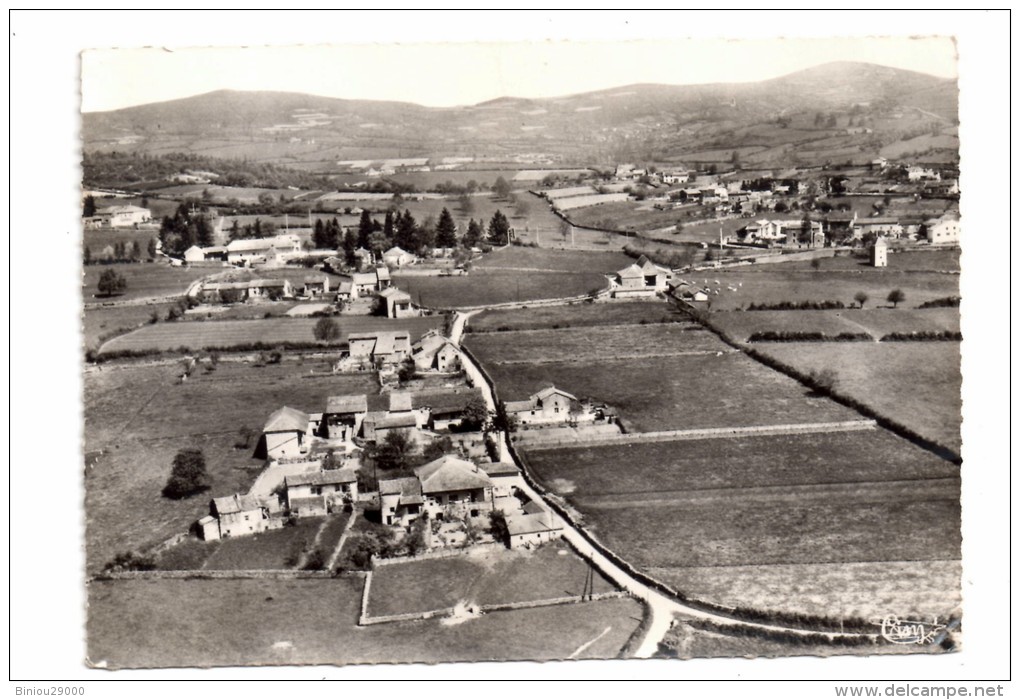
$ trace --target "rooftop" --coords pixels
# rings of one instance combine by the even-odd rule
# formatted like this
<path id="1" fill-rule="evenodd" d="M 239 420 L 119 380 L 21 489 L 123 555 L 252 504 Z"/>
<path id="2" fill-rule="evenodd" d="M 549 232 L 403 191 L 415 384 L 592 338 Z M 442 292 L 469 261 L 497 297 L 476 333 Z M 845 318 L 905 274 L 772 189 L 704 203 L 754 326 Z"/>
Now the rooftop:
<path id="1" fill-rule="evenodd" d="M 355 470 L 348 468 L 342 468 L 340 469 L 328 470 L 291 475 L 285 477 L 285 483 L 288 488 L 291 487 L 307 485 L 327 485 L 353 483 L 357 481 Z"/>
<path id="2" fill-rule="evenodd" d="M 276 432 L 305 432 L 309 426 L 310 417 L 308 414 L 290 407 L 284 406 L 271 414 L 267 421 L 263 430 L 264 433 Z"/>
<path id="3" fill-rule="evenodd" d="M 333 396 L 327 397 L 326 414 L 340 414 L 366 412 L 368 408 L 367 396 L 364 394 L 354 395 Z"/>
<path id="4" fill-rule="evenodd" d="M 424 493 L 438 493 L 478 489 L 491 487 L 492 483 L 488 476 L 473 463 L 448 454 L 415 469 L 415 473 L 421 482 L 421 488 Z"/>

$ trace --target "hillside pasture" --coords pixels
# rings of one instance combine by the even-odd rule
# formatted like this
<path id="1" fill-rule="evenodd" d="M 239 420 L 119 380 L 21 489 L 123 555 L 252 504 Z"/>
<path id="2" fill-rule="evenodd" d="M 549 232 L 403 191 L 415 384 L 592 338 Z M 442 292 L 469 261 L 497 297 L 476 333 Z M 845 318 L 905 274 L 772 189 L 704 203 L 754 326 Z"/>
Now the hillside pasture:
<path id="1" fill-rule="evenodd" d="M 158 304 L 140 304 L 101 306 L 90 306 L 83 309 L 82 322 L 83 343 L 86 350 L 97 350 L 103 342 L 115 336 L 147 324 L 151 321 L 152 315 L 156 314 L 160 322 L 164 320 L 169 309 L 177 306 L 177 301 Z"/>
<path id="2" fill-rule="evenodd" d="M 409 330 L 414 343 L 426 330 L 442 327 L 442 316 L 424 316 L 397 320 L 370 316 L 344 316 L 333 319 L 341 329 L 338 338 L 328 341 L 316 341 L 313 330 L 319 319 L 282 317 L 252 320 L 230 320 L 186 321 L 149 325 L 105 343 L 100 350 L 100 355 L 124 351 L 172 351 L 183 347 L 193 351 L 205 348 L 228 348 L 259 343 L 269 345 L 289 343 L 318 344 L 324 348 L 344 346 L 350 334 L 355 332 Z"/>
<path id="3" fill-rule="evenodd" d="M 88 657 L 92 664 L 103 662 L 110 668 L 201 667 L 215 666 L 386 663 L 564 659 L 578 652 L 576 658 L 616 658 L 640 622 L 643 608 L 633 599 L 616 599 L 492 613 L 450 624 L 440 619 L 358 627 L 364 580 L 358 576 L 335 579 L 271 580 L 162 580 L 94 581 L 89 584 Z"/>
<path id="4" fill-rule="evenodd" d="M 464 276 L 438 277 L 416 277 L 394 276 L 394 284 L 411 295 L 413 301 L 421 307 L 435 309 L 453 309 L 486 305 L 583 296 L 608 287 L 608 282 L 604 275 L 597 272 L 564 273 L 540 272 L 515 272 L 481 269 Z"/>
<path id="5" fill-rule="evenodd" d="M 536 364 L 498 364 L 502 352 L 497 348 L 480 356 L 479 360 L 496 385 L 499 400 L 523 400 L 544 386 L 552 384 L 579 397 L 608 403 L 618 410 L 621 423 L 631 432 L 836 421 L 858 419 L 857 413 L 810 392 L 797 382 L 739 353 L 644 358 L 635 360 L 565 361 Z M 640 335 L 635 333 L 635 345 L 640 346 Z"/>
<path id="6" fill-rule="evenodd" d="M 500 330 L 552 329 L 558 328 L 669 322 L 682 323 L 687 321 L 687 317 L 673 306 L 660 301 L 633 301 L 616 303 L 586 303 L 582 302 L 557 306 L 535 307 L 528 309 L 501 309 L 484 311 L 471 317 L 468 323 L 469 332 L 490 332 Z"/>
<path id="7" fill-rule="evenodd" d="M 459 603 L 486 605 L 545 600 L 583 594 L 590 566 L 563 542 L 552 542 L 533 550 L 503 550 L 472 552 L 456 557 L 410 562 L 377 567 L 374 571 L 368 612 L 370 616 L 416 613 L 452 607 Z M 611 592 L 616 587 L 596 572 L 593 593 Z"/>
<path id="8" fill-rule="evenodd" d="M 905 308 L 893 309 L 889 308 L 875 309 L 754 311 L 727 311 L 711 314 L 710 323 L 731 338 L 739 342 L 745 342 L 753 333 L 770 331 L 783 332 L 818 332 L 832 336 L 842 333 L 868 333 L 875 340 L 879 340 L 888 333 L 901 332 L 919 332 L 960 331 L 959 309 L 953 308 L 913 309 Z"/>
<path id="9" fill-rule="evenodd" d="M 960 432 L 962 403 L 961 396 L 960 342 L 886 342 L 882 343 L 771 343 L 757 345 L 759 351 L 805 373 L 830 369 L 836 374 L 836 391 L 850 397 L 938 443 L 958 451 L 961 443 Z"/>
<path id="10" fill-rule="evenodd" d="M 219 271 L 215 268 L 193 267 L 175 267 L 162 263 L 116 263 L 108 265 L 89 265 L 84 267 L 82 290 L 85 303 L 104 303 L 108 301 L 116 302 L 154 297 L 183 296 L 192 282 Z M 114 270 L 125 278 L 127 285 L 123 292 L 110 297 L 99 294 L 98 283 L 101 276 L 106 270 Z"/>

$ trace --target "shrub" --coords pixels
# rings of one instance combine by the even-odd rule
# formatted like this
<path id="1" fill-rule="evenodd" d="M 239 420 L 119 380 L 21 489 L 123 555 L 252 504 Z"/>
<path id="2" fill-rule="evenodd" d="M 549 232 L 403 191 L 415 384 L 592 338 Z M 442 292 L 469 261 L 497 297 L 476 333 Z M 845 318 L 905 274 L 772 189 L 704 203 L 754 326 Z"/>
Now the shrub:
<path id="1" fill-rule="evenodd" d="M 958 331 L 943 330 L 943 331 L 894 332 L 886 335 L 881 338 L 881 342 L 925 341 L 962 341 L 962 333 Z"/>
<path id="2" fill-rule="evenodd" d="M 748 342 L 854 342 L 871 341 L 872 337 L 868 333 L 861 333 L 842 332 L 833 336 L 814 331 L 756 331 L 749 336 Z"/>
<path id="3" fill-rule="evenodd" d="M 314 326 L 313 333 L 316 340 L 325 341 L 329 341 L 337 339 L 340 335 L 340 327 L 332 318 L 324 317 L 318 320 Z"/>
<path id="4" fill-rule="evenodd" d="M 748 305 L 746 310 L 750 311 L 767 310 L 821 310 L 842 309 L 846 308 L 843 302 L 839 301 L 804 301 L 800 302 L 782 301 L 783 302 L 765 303 L 752 303 Z"/>
<path id="5" fill-rule="evenodd" d="M 961 297 L 959 296 L 950 296 L 922 303 L 918 308 L 921 309 L 933 308 L 956 307 L 960 307 Z"/>
<path id="6" fill-rule="evenodd" d="M 156 563 L 154 557 L 147 555 L 143 555 L 134 551 L 127 551 L 119 554 L 105 566 L 103 571 L 107 573 L 122 571 L 150 571 L 156 569 Z"/>
<path id="7" fill-rule="evenodd" d="M 201 450 L 190 448 L 180 450 L 174 458 L 171 474 L 162 491 L 164 497 L 174 499 L 182 499 L 210 489 L 204 456 Z"/>
<path id="8" fill-rule="evenodd" d="M 321 548 L 317 547 L 310 552 L 302 569 L 309 571 L 321 570 L 325 568 L 326 560 L 323 552 Z"/>

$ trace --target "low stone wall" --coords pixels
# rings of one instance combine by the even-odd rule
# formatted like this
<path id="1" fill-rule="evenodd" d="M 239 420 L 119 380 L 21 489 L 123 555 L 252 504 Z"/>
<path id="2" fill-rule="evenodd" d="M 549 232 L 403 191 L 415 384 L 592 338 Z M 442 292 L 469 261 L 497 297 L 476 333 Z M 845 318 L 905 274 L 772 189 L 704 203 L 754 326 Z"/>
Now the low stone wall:
<path id="1" fill-rule="evenodd" d="M 377 558 L 373 556 L 371 560 L 371 565 L 373 569 L 385 566 L 438 559 L 452 558 L 470 553 L 498 551 L 506 549 L 503 545 L 496 543 L 486 543 L 460 549 L 441 549 L 412 556 L 406 556 L 386 558 Z"/>
<path id="2" fill-rule="evenodd" d="M 337 577 L 332 573 L 328 571 L 310 571 L 286 569 L 282 570 L 183 570 L 165 571 L 161 570 L 145 571 L 126 571 L 106 573 L 95 577 L 100 580 L 136 580 L 185 579 L 278 579 L 282 580 L 301 579 L 325 579 Z M 352 571 L 339 574 L 344 577 L 357 576 L 364 576 L 365 572 Z"/>
<path id="3" fill-rule="evenodd" d="M 584 597 L 580 596 L 569 596 L 532 601 L 525 601 L 474 606 L 477 613 L 482 614 L 493 612 L 534 608 L 577 603 L 587 601 L 596 601 L 610 599 L 626 598 L 630 595 L 623 591 L 613 591 Z M 456 608 L 452 607 L 429 611 L 370 617 L 365 614 L 366 595 L 363 599 L 362 615 L 359 621 L 359 625 L 366 626 L 396 622 L 424 620 L 440 617 L 451 617 L 455 612 Z"/>
<path id="4" fill-rule="evenodd" d="M 533 450 L 551 449 L 562 446 L 629 443 L 634 442 L 654 442 L 704 439 L 724 437 L 740 437 L 762 435 L 787 435 L 832 432 L 839 432 L 876 429 L 877 425 L 876 420 L 855 420 L 839 422 L 777 425 L 773 426 L 747 426 L 728 428 L 714 428 L 690 430 L 678 430 L 591 436 L 586 438 L 532 441 L 514 441 L 521 447 Z"/>

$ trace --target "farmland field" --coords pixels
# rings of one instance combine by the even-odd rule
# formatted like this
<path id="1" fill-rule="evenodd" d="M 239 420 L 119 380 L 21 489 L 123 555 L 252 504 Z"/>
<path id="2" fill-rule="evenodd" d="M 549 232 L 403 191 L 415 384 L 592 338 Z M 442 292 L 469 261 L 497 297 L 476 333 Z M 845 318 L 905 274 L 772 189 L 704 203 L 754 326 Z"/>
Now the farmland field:
<path id="1" fill-rule="evenodd" d="M 825 434 L 714 439 L 525 451 L 532 473 L 579 512 L 587 528 L 607 546 L 650 575 L 688 595 L 722 605 L 737 605 L 833 616 L 900 614 L 946 614 L 959 604 L 959 468 L 883 430 Z"/>
<path id="2" fill-rule="evenodd" d="M 597 252 L 558 250 L 520 246 L 508 246 L 494 251 L 472 262 L 474 270 L 499 269 L 568 272 L 573 273 L 592 272 L 608 274 L 634 263 L 634 259 L 619 251 L 609 252 Z"/>
<path id="3" fill-rule="evenodd" d="M 528 461 L 536 475 L 547 488 L 556 491 L 558 486 L 575 485 L 577 494 L 585 496 L 634 495 L 645 494 L 654 499 L 669 493 L 714 489 L 816 484 L 833 484 L 954 478 L 960 476 L 958 467 L 884 430 L 872 430 L 813 434 L 737 437 L 668 442 L 634 442 L 629 444 L 526 450 Z"/>
<path id="4" fill-rule="evenodd" d="M 898 306 L 914 308 L 927 301 L 959 294 L 959 277 L 955 275 L 894 270 L 874 271 L 837 271 L 821 274 L 808 270 L 788 270 L 785 263 L 752 269 L 698 271 L 684 277 L 695 286 L 706 285 L 720 293 L 711 295 L 711 310 L 738 310 L 754 303 L 842 301 L 847 307 L 854 303 L 854 295 L 861 290 L 870 297 L 865 307 L 887 306 L 886 297 L 894 289 L 902 289 L 907 299 Z"/>
<path id="5" fill-rule="evenodd" d="M 219 542 L 216 548 L 205 561 L 203 568 L 213 570 L 274 569 L 290 569 L 296 566 L 303 551 L 311 545 L 318 531 L 324 524 L 325 517 L 311 517 L 297 519 L 294 525 L 254 535 L 226 539 Z"/>
<path id="6" fill-rule="evenodd" d="M 835 335 L 841 333 L 868 333 L 877 341 L 887 334 L 896 332 L 959 331 L 960 321 L 958 308 L 906 309 L 869 309 L 759 311 L 730 311 L 711 314 L 710 323 L 736 341 L 743 342 L 753 333 L 770 331 L 785 332 L 820 332 L 827 335 Z"/>
<path id="7" fill-rule="evenodd" d="M 410 294 L 414 302 L 426 308 L 441 309 L 460 308 L 491 304 L 520 302 L 581 296 L 608 287 L 608 281 L 602 274 L 595 272 L 585 273 L 515 272 L 478 270 L 464 276 L 442 277 L 394 277 L 394 284 Z"/>
<path id="8" fill-rule="evenodd" d="M 101 230 L 87 230 L 83 231 L 82 252 L 87 248 L 93 260 L 103 259 L 103 251 L 108 245 L 111 249 L 118 243 L 125 243 L 127 252 L 130 254 L 134 241 L 138 243 L 142 259 L 146 259 L 148 255 L 148 246 L 151 240 L 158 240 L 158 229 L 105 229 Z"/>
<path id="9" fill-rule="evenodd" d="M 714 335 L 695 327 L 659 323 L 648 324 L 640 329 L 640 342 L 635 342 L 635 328 L 631 325 L 587 327 L 552 330 L 527 330 L 471 335 L 467 343 L 471 350 L 488 359 L 487 366 L 495 364 L 521 364 L 571 361 L 575 363 L 611 359 L 654 357 L 692 353 L 718 352 L 729 349 Z"/>
<path id="10" fill-rule="evenodd" d="M 568 216 L 569 220 L 576 225 L 625 231 L 646 232 L 674 226 L 678 221 L 684 223 L 694 216 L 698 219 L 714 217 L 714 213 L 708 214 L 705 207 L 689 207 L 674 209 L 656 209 L 651 201 L 628 201 L 626 202 L 611 202 L 569 211 Z M 718 229 L 724 222 L 714 223 L 713 237 L 705 240 L 718 240 Z M 693 235 L 685 239 L 681 236 L 677 236 L 677 240 L 703 240 Z"/>
<path id="11" fill-rule="evenodd" d="M 558 306 L 538 307 L 527 309 L 505 309 L 484 311 L 470 318 L 468 326 L 471 332 L 488 332 L 500 330 L 521 330 L 551 328 L 582 327 L 648 323 L 685 322 L 688 318 L 673 306 L 660 301 L 634 301 L 615 303 L 577 303 Z"/>
<path id="12" fill-rule="evenodd" d="M 533 550 L 505 550 L 472 552 L 458 557 L 420 561 L 376 567 L 373 577 L 368 611 L 371 616 L 423 612 L 451 607 L 461 602 L 484 605 L 544 600 L 569 596 L 581 596 L 590 566 L 564 543 L 551 542 Z M 615 590 L 613 585 L 596 572 L 593 593 L 601 593 Z"/>
<path id="13" fill-rule="evenodd" d="M 160 321 L 164 320 L 169 309 L 176 306 L 176 302 L 155 304 L 142 304 L 99 306 L 91 306 L 83 309 L 82 320 L 83 342 L 86 349 L 96 350 L 106 340 L 113 336 L 149 323 L 154 312 Z"/>
<path id="14" fill-rule="evenodd" d="M 217 271 L 204 268 L 173 267 L 160 263 L 119 263 L 108 265 L 89 265 L 84 267 L 83 296 L 85 302 L 122 301 L 150 297 L 183 296 L 190 284 L 194 281 Z M 127 286 L 123 293 L 112 297 L 99 296 L 98 282 L 102 273 L 111 268 L 125 277 Z"/>
<path id="15" fill-rule="evenodd" d="M 954 342 L 888 342 L 883 343 L 774 343 L 757 345 L 758 350 L 804 372 L 817 371 L 826 368 L 834 370 L 837 378 L 836 391 L 851 397 L 938 443 L 958 451 L 960 447 L 961 395 L 960 343 Z"/>
<path id="16" fill-rule="evenodd" d="M 479 661 L 498 659 L 565 659 L 594 639 L 576 658 L 614 658 L 641 621 L 642 607 L 632 599 L 617 599 L 485 614 L 453 625 L 437 620 L 358 627 L 363 579 L 345 577 L 325 580 L 164 580 L 94 581 L 89 584 L 88 657 L 93 665 L 103 661 L 111 668 L 263 664 L 272 665 Z"/>
<path id="17" fill-rule="evenodd" d="M 177 364 L 113 367 L 85 374 L 85 451 L 104 451 L 100 459 L 86 472 L 86 550 L 89 572 L 98 570 L 118 552 L 152 545 L 187 529 L 192 522 L 208 512 L 209 498 L 247 491 L 262 469 L 263 461 L 253 459 L 254 441 L 245 449 L 234 449 L 242 426 L 258 430 L 272 411 L 284 405 L 312 412 L 322 410 L 328 395 L 365 392 L 374 395 L 379 389 L 371 374 L 331 375 L 327 361 L 286 362 L 259 368 L 248 364 L 222 361 L 213 373 L 196 371 L 186 383 L 179 383 Z M 176 451 L 193 446 L 204 451 L 211 487 L 206 493 L 178 501 L 160 497 Z"/>
<path id="18" fill-rule="evenodd" d="M 900 251 L 889 252 L 887 259 L 888 264 L 886 268 L 876 268 L 871 265 L 866 254 L 858 255 L 842 255 L 818 259 L 818 271 L 857 271 L 876 274 L 884 274 L 890 270 L 929 271 L 960 271 L 960 251 L 956 249 L 943 250 L 934 248 L 933 250 Z M 781 263 L 781 270 L 813 270 L 811 261 L 802 260 Z"/>
<path id="19" fill-rule="evenodd" d="M 101 353 L 111 353 L 121 351 L 169 351 L 184 347 L 194 350 L 205 348 L 229 348 L 235 346 L 258 343 L 270 345 L 280 343 L 320 343 L 324 347 L 345 345 L 351 332 L 394 330 L 410 330 L 413 343 L 428 329 L 442 327 L 443 318 L 437 315 L 396 320 L 369 316 L 347 316 L 334 319 L 340 327 L 341 335 L 333 341 L 316 341 L 313 331 L 318 318 L 276 318 L 253 320 L 215 320 L 188 322 L 162 323 L 143 327 L 131 333 L 115 338 L 102 346 Z"/>
<path id="20" fill-rule="evenodd" d="M 505 401 L 521 400 L 550 383 L 579 397 L 607 402 L 618 410 L 622 424 L 631 432 L 851 420 L 859 417 L 857 413 L 809 392 L 797 382 L 738 353 L 726 353 L 720 356 L 697 355 L 615 361 L 498 365 L 501 354 L 497 351 L 478 357 L 495 384 L 498 398 Z M 467 338 L 471 342 L 480 335 Z"/>

